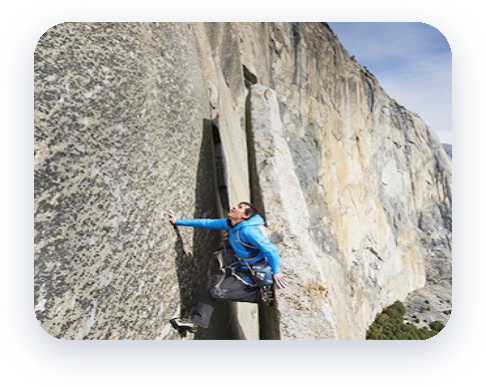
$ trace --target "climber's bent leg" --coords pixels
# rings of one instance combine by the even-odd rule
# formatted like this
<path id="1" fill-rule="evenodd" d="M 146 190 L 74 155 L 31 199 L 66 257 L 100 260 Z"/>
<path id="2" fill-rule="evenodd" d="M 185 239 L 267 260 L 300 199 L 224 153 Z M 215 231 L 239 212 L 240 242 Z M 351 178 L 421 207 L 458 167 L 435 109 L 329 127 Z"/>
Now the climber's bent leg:
<path id="1" fill-rule="evenodd" d="M 232 276 L 230 276 L 224 279 L 220 286 L 215 288 L 214 285 L 218 283 L 221 278 L 221 275 L 217 275 L 210 278 L 207 283 L 205 291 L 201 295 L 200 299 L 194 310 L 191 320 L 199 326 L 203 328 L 209 328 L 211 317 L 215 306 L 218 300 L 224 300 L 254 303 L 258 303 L 260 299 L 260 295 L 257 288 L 253 288 L 244 284 Z"/>
<path id="2" fill-rule="evenodd" d="M 208 328 L 210 323 L 211 317 L 215 306 L 217 302 L 217 299 L 214 299 L 211 295 L 211 289 L 219 282 L 223 275 L 224 274 L 219 274 L 210 277 L 207 282 L 205 289 L 201 294 L 198 303 L 194 309 L 193 314 L 191 320 L 195 323 L 200 327 L 204 328 Z"/>

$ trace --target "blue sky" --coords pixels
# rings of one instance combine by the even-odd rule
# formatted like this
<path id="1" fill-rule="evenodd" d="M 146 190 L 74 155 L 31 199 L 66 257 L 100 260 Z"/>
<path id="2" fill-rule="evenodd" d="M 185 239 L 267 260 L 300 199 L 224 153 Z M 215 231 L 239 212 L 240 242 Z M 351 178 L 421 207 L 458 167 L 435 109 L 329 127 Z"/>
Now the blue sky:
<path id="1" fill-rule="evenodd" d="M 376 76 L 388 95 L 410 110 L 419 114 L 424 121 L 438 134 L 442 142 L 452 144 L 452 55 L 450 47 L 446 39 L 438 29 L 424 23 L 329 23 L 350 55 L 355 55 L 356 59 Z"/>

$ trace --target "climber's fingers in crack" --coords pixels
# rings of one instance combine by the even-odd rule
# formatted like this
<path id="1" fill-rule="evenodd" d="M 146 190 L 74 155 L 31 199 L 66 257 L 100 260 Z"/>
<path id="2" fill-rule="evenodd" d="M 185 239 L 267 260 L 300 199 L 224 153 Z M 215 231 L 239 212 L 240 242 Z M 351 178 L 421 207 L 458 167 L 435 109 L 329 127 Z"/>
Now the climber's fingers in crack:
<path id="1" fill-rule="evenodd" d="M 170 221 L 174 226 L 177 219 L 173 211 L 169 210 L 168 213 Z"/>

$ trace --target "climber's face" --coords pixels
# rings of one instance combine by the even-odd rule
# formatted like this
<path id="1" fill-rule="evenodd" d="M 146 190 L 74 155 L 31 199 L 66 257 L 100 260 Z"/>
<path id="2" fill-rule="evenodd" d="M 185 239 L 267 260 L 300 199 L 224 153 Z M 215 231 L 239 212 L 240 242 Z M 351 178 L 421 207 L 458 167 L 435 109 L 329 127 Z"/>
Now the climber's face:
<path id="1" fill-rule="evenodd" d="M 246 208 L 250 208 L 244 204 L 241 203 L 237 205 L 232 207 L 232 208 L 228 213 L 228 217 L 233 221 L 236 223 L 249 219 L 250 216 L 245 214 Z"/>

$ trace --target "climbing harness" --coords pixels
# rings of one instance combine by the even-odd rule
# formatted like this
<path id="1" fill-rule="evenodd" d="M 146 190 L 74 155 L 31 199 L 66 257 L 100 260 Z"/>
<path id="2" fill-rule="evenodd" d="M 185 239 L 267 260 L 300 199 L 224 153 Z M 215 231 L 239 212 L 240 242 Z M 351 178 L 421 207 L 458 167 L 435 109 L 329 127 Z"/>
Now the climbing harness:
<path id="1" fill-rule="evenodd" d="M 223 248 L 215 252 L 214 255 L 218 262 L 219 270 L 222 274 L 221 278 L 214 287 L 219 288 L 227 275 L 232 275 L 245 285 L 252 287 L 256 287 L 259 286 L 255 283 L 249 282 L 238 273 L 243 271 L 247 271 L 251 273 L 250 270 L 245 270 L 240 267 L 240 260 L 234 253 L 232 249 L 228 249 L 225 243 Z"/>
<path id="2" fill-rule="evenodd" d="M 224 298 L 225 290 L 220 288 L 227 276 L 232 276 L 245 285 L 250 287 L 259 289 L 260 297 L 261 302 L 266 303 L 272 307 L 274 300 L 273 277 L 271 268 L 269 264 L 266 260 L 251 264 L 249 261 L 237 256 L 232 249 L 227 247 L 227 238 L 224 238 L 223 247 L 213 254 L 218 262 L 219 270 L 222 274 L 221 277 L 211 290 L 212 295 L 216 298 Z M 247 244 L 242 241 L 239 235 L 239 229 L 237 235 L 237 240 L 244 246 L 253 249 L 258 249 L 253 246 Z M 244 272 L 248 272 L 249 276 L 254 282 L 249 282 L 244 276 Z"/>
<path id="3" fill-rule="evenodd" d="M 227 249 L 226 240 L 223 244 L 223 248 L 215 252 L 214 254 L 219 264 L 219 270 L 222 272 L 222 276 L 213 288 L 212 292 L 216 298 L 220 298 L 225 290 L 220 288 L 227 275 L 231 275 L 244 284 L 253 288 L 259 288 L 260 296 L 261 301 L 273 306 L 274 299 L 273 276 L 271 267 L 266 260 L 261 261 L 252 264 L 247 260 L 237 256 L 232 249 Z M 252 249 L 256 249 L 255 247 L 247 244 L 242 241 L 239 235 L 239 229 L 237 235 L 237 240 L 244 246 Z M 249 277 L 254 281 L 249 283 L 241 274 L 246 271 L 249 273 Z"/>

